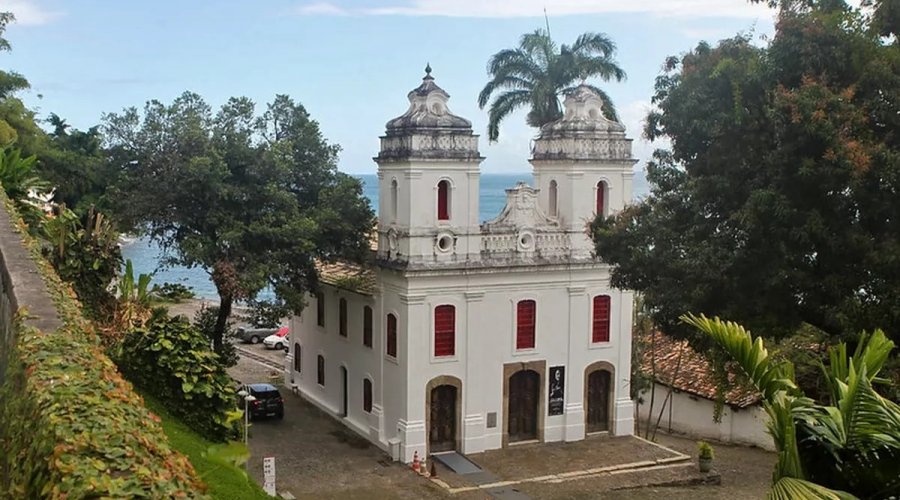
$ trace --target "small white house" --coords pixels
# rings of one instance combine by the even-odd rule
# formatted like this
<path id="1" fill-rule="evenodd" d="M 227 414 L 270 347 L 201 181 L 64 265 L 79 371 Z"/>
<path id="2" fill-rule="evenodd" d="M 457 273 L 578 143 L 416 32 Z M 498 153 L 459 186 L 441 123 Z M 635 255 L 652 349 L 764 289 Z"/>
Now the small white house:
<path id="1" fill-rule="evenodd" d="M 715 420 L 716 380 L 707 358 L 692 349 L 686 341 L 679 341 L 656 331 L 651 338 L 640 339 L 645 347 L 641 359 L 642 372 L 656 378 L 650 388 L 641 392 L 638 404 L 638 411 L 641 425 L 654 425 L 659 421 L 661 430 L 691 435 L 699 438 L 737 444 L 751 445 L 770 450 L 774 449 L 773 439 L 766 431 L 767 414 L 761 405 L 760 394 L 751 388 L 734 383 L 724 395 L 724 404 L 719 420 Z M 737 377 L 729 373 L 729 378 L 733 383 Z M 651 415 L 651 400 L 653 404 Z"/>
<path id="2" fill-rule="evenodd" d="M 480 452 L 520 442 L 578 441 L 591 433 L 633 434 L 634 407 L 629 396 L 632 294 L 610 288 L 608 266 L 594 258 L 585 226 L 599 213 L 614 213 L 630 201 L 632 180 L 631 140 L 626 138 L 623 126 L 602 116 L 600 96 L 584 85 L 565 99 L 565 117 L 543 127 L 531 151 L 535 188 L 521 183 L 507 190 L 507 205 L 493 221 L 479 223 L 479 187 L 481 155 L 470 122 L 448 111 L 448 94 L 436 84 L 428 69 L 421 85 L 408 94 L 410 105 L 405 114 L 388 122 L 377 157 L 380 198 L 377 248 L 371 265 L 361 268 L 342 263 L 321 267 L 323 287 L 300 317 L 292 319 L 288 380 L 309 400 L 403 462 L 438 451 Z"/>

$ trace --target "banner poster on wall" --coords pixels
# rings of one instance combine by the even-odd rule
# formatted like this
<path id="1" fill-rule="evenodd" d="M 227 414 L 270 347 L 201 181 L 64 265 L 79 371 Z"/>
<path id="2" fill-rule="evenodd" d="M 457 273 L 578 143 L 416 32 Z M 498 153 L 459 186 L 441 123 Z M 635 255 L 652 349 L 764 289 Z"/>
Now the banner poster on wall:
<path id="1" fill-rule="evenodd" d="M 549 404 L 549 416 L 560 415 L 564 414 L 564 398 L 565 376 L 565 366 L 550 367 L 549 375 L 550 377 Z"/>

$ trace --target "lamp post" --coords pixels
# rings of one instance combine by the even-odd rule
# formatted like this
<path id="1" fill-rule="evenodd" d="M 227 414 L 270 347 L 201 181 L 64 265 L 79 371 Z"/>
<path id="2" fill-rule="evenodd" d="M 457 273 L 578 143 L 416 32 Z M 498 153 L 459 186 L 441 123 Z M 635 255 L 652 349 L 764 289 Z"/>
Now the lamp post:
<path id="1" fill-rule="evenodd" d="M 249 404 L 257 399 L 246 390 L 242 388 L 237 394 L 243 399 L 244 403 L 244 443 L 246 447 L 248 444 L 249 414 Z"/>

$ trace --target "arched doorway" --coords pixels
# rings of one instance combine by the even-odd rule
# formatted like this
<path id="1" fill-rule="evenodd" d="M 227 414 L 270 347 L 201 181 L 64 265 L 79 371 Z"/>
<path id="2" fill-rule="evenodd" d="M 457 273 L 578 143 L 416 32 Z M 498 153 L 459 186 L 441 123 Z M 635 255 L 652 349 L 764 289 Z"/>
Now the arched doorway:
<path id="1" fill-rule="evenodd" d="M 587 398 L 586 432 L 590 433 L 595 432 L 610 431 L 610 397 L 611 375 L 610 371 L 603 369 L 598 369 L 589 373 L 586 386 Z"/>
<path id="2" fill-rule="evenodd" d="M 429 453 L 456 450 L 457 423 L 457 401 L 459 397 L 457 387 L 445 384 L 434 387 L 430 390 L 429 427 Z"/>
<path id="3" fill-rule="evenodd" d="M 537 372 L 530 370 L 521 370 L 512 375 L 509 380 L 508 421 L 508 428 L 509 442 L 538 439 L 538 412 L 540 389 L 540 376 Z"/>

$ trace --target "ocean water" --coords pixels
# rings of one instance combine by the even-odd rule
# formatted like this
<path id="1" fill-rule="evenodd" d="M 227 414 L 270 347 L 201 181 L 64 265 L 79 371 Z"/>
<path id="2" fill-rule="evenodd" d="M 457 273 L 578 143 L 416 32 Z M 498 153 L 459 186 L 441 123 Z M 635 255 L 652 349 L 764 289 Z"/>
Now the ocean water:
<path id="1" fill-rule="evenodd" d="M 179 283 L 193 288 L 195 294 L 201 298 L 217 300 L 218 296 L 208 274 L 202 268 L 187 268 L 179 266 L 160 268 L 161 249 L 147 239 L 138 239 L 122 245 L 123 258 L 132 260 L 135 273 L 154 273 L 152 283 L 159 284 L 166 282 Z M 482 174 L 480 189 L 480 221 L 489 220 L 497 216 L 504 207 L 506 198 L 505 189 L 513 187 L 519 180 L 531 184 L 533 180 L 531 173 L 520 174 Z M 377 175 L 373 174 L 357 175 L 363 183 L 363 193 L 369 200 L 372 207 L 377 213 L 378 199 Z M 634 181 L 634 189 L 635 197 L 644 196 L 647 191 L 646 181 L 641 174 L 636 174 Z M 264 291 L 260 298 L 270 298 L 272 293 Z"/>

